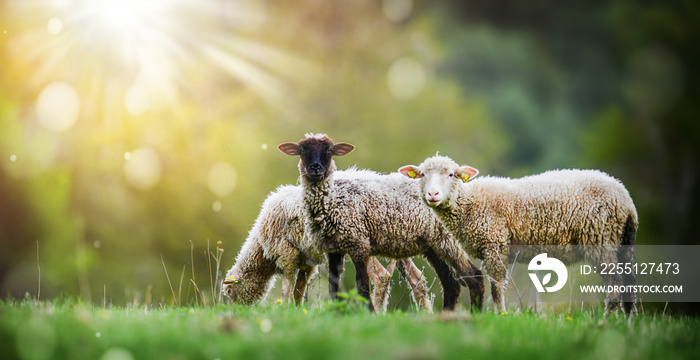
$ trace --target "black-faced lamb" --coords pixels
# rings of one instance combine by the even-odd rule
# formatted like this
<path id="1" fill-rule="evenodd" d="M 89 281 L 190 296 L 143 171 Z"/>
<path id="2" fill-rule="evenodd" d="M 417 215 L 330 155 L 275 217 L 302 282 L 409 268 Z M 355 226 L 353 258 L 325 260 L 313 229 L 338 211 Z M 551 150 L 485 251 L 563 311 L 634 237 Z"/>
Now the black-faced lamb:
<path id="1" fill-rule="evenodd" d="M 323 261 L 324 255 L 311 246 L 305 233 L 302 189 L 298 186 L 281 186 L 267 197 L 262 206 L 260 213 L 231 269 L 223 282 L 222 290 L 232 301 L 249 305 L 264 299 L 272 286 L 276 275 L 281 274 L 283 278 L 282 291 L 284 300 L 300 304 L 306 292 L 308 283 L 317 273 L 318 264 Z M 385 311 L 391 286 L 390 279 L 395 266 L 395 262 L 390 263 L 388 272 L 374 256 L 370 262 L 369 273 L 375 285 L 372 302 L 381 311 Z M 399 269 L 412 287 L 412 297 L 422 311 L 432 311 L 432 304 L 427 291 L 426 281 L 424 277 L 415 275 L 419 271 L 410 259 L 403 259 L 399 265 Z"/>
<path id="2" fill-rule="evenodd" d="M 628 192 L 621 182 L 600 171 L 592 170 L 561 170 L 515 179 L 484 177 L 471 181 L 479 172 L 470 166 L 460 166 L 448 157 L 437 155 L 427 159 L 419 166 L 409 165 L 401 167 L 399 171 L 410 178 L 419 179 L 423 200 L 435 213 L 445 226 L 460 242 L 469 255 L 484 260 L 484 267 L 491 281 L 491 290 L 496 312 L 505 311 L 504 290 L 507 279 L 507 258 L 511 245 L 599 245 L 585 248 L 584 258 L 600 263 L 628 263 L 632 261 L 633 251 L 610 251 L 611 247 L 617 250 L 623 245 L 634 245 L 638 220 L 634 204 Z M 613 292 L 606 295 L 606 311 L 615 310 L 622 300 L 625 312 L 636 312 L 634 293 L 617 294 Z M 604 285 L 620 284 L 622 279 L 619 274 L 602 275 Z M 625 279 L 625 284 L 636 283 L 636 276 L 632 274 Z M 583 259 L 568 259 L 574 261 Z"/>
<path id="3" fill-rule="evenodd" d="M 469 287 L 472 307 L 480 310 L 483 298 L 484 286 L 481 274 L 458 244 L 430 211 L 422 205 L 418 184 L 398 174 L 381 175 L 381 179 L 360 177 L 352 179 L 333 179 L 337 168 L 332 156 L 342 156 L 352 152 L 355 146 L 345 143 L 335 143 L 324 134 L 307 134 L 305 140 L 280 144 L 277 149 L 288 155 L 299 156 L 300 181 L 304 189 L 304 198 L 307 232 L 312 241 L 321 251 L 328 253 L 329 267 L 329 291 L 332 298 L 336 297 L 344 255 L 349 255 L 356 269 L 356 286 L 360 295 L 369 299 L 369 285 L 367 265 L 371 256 L 382 256 L 399 259 L 423 254 L 435 269 L 443 289 L 443 309 L 450 310 L 455 308 L 461 291 L 460 282 Z M 460 278 L 456 279 L 450 265 L 459 272 Z"/>

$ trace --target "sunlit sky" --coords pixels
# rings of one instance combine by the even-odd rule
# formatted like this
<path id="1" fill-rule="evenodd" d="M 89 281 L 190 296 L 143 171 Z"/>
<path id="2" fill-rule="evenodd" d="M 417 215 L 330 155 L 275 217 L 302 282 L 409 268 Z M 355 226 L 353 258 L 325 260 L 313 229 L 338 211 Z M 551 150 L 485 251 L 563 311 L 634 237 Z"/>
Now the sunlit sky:
<path id="1" fill-rule="evenodd" d="M 41 123 L 49 130 L 60 132 L 70 128 L 80 114 L 75 110 L 89 111 L 90 105 L 99 103 L 111 110 L 126 111 L 129 115 L 138 116 L 174 103 L 188 87 L 192 76 L 205 67 L 211 67 L 252 89 L 271 102 L 283 101 L 288 81 L 308 77 L 314 67 L 303 59 L 237 34 L 263 26 L 267 20 L 267 9 L 257 1 L 174 0 L 107 0 L 99 1 L 77 0 L 14 0 L 9 7 L 13 16 L 22 20 L 22 26 L 12 42 L 13 53 L 33 68 L 33 85 L 44 89 L 37 105 L 38 109 L 55 108 L 56 103 L 63 103 L 61 113 L 39 114 Z"/>
<path id="2" fill-rule="evenodd" d="M 11 53 L 31 74 L 27 87 L 38 94 L 34 108 L 37 122 L 50 133 L 60 134 L 69 131 L 82 119 L 118 127 L 129 117 L 138 118 L 172 107 L 199 90 L 200 74 L 228 79 L 248 88 L 271 105 L 287 110 L 298 106 L 288 97 L 299 84 L 307 84 L 318 80 L 320 66 L 311 59 L 257 40 L 249 35 L 270 24 L 274 15 L 264 2 L 249 0 L 224 1 L 202 0 L 11 0 L 8 7 L 13 19 L 20 19 L 10 44 Z M 387 69 L 386 82 L 388 90 L 395 98 L 407 100 L 416 96 L 426 83 L 426 74 L 422 63 L 410 55 L 395 60 Z M 151 149 L 132 149 L 125 154 L 124 176 L 134 188 L 147 189 L 157 183 L 161 173 L 159 155 Z M 382 10 L 388 21 L 399 22 L 405 20 L 412 10 L 412 0 L 392 0 L 383 2 Z M 212 184 L 213 179 L 223 179 L 222 174 L 234 174 L 235 170 L 223 171 L 223 167 L 213 167 L 209 183 L 213 194 L 221 195 L 228 185 Z"/>
<path id="3" fill-rule="evenodd" d="M 60 134 L 69 131 L 80 121 L 88 119 L 93 122 L 121 125 L 128 117 L 137 118 L 177 105 L 179 101 L 197 91 L 202 73 L 210 77 L 212 72 L 248 88 L 270 104 L 289 108 L 293 106 L 287 97 L 293 83 L 313 79 L 316 68 L 311 61 L 246 36 L 264 26 L 269 20 L 268 10 L 262 2 L 247 0 L 230 1 L 198 0 L 14 0 L 9 3 L 8 9 L 18 24 L 10 44 L 12 56 L 32 74 L 27 87 L 38 94 L 34 106 L 36 121 L 50 133 Z M 162 164 L 158 153 L 147 147 L 130 150 L 124 154 L 124 176 L 134 188 L 147 189 L 159 182 Z M 209 188 L 216 196 L 224 196 L 232 191 L 235 184 L 235 171 L 229 163 L 212 165 L 208 180 Z"/>

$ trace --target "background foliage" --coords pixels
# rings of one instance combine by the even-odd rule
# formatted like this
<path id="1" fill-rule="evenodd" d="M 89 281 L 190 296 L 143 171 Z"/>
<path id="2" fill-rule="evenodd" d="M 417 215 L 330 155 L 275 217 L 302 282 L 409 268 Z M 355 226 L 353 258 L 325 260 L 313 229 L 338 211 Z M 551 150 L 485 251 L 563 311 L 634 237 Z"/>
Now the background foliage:
<path id="1" fill-rule="evenodd" d="M 194 267 L 199 279 L 207 278 L 203 250 L 221 240 L 225 249 L 222 268 L 230 267 L 266 195 L 279 185 L 297 182 L 296 161 L 275 151 L 277 143 L 298 140 L 307 132 L 327 132 L 334 140 L 354 143 L 357 151 L 338 160 L 339 169 L 354 165 L 388 173 L 407 163 L 418 163 L 437 151 L 480 169 L 483 175 L 520 176 L 556 168 L 599 168 L 621 179 L 628 186 L 640 214 L 639 244 L 698 244 L 700 239 L 693 229 L 700 215 L 698 196 L 698 82 L 700 5 L 691 1 L 488 1 L 433 2 L 402 0 L 333 2 L 306 0 L 263 2 L 248 0 L 162 1 L 1 0 L 0 13 L 0 295 L 16 297 L 37 293 L 37 245 L 39 249 L 42 297 L 64 293 L 122 303 L 141 298 L 151 284 L 154 299 L 170 299 L 160 255 L 175 280 L 191 264 L 190 244 L 195 245 Z"/>

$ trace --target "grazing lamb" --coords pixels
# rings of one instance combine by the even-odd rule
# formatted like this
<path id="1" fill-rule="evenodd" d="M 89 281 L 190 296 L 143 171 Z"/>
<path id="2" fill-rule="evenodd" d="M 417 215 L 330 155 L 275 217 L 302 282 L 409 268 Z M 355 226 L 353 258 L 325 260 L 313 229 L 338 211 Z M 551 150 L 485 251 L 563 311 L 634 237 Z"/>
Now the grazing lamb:
<path id="1" fill-rule="evenodd" d="M 480 310 L 483 298 L 484 286 L 481 273 L 431 212 L 421 204 L 418 184 L 398 174 L 365 177 L 361 176 L 351 179 L 333 179 L 337 168 L 332 156 L 341 156 L 351 152 L 355 146 L 345 143 L 335 143 L 324 134 L 308 134 L 302 141 L 279 144 L 278 149 L 288 155 L 300 157 L 299 167 L 301 183 L 304 189 L 304 209 L 306 217 L 307 233 L 319 250 L 329 254 L 329 291 L 332 298 L 336 297 L 344 257 L 347 253 L 355 265 L 358 294 L 369 299 L 369 285 L 367 265 L 371 256 L 383 256 L 398 259 L 423 254 L 435 269 L 443 287 L 443 309 L 454 310 L 461 290 L 460 285 L 448 263 L 459 272 L 461 282 L 469 287 L 472 306 Z"/>
<path id="2" fill-rule="evenodd" d="M 234 264 L 223 283 L 222 291 L 235 302 L 250 304 L 262 300 L 274 283 L 275 274 L 283 274 L 282 290 L 285 301 L 294 301 L 297 305 L 302 301 L 308 283 L 317 273 L 317 264 L 323 260 L 323 253 L 314 253 L 305 234 L 302 188 L 296 186 L 282 186 L 268 196 L 256 221 Z M 370 264 L 370 274 L 375 285 L 373 301 L 375 307 L 385 312 L 390 288 L 390 279 L 396 262 L 390 263 L 388 272 L 376 258 L 372 258 Z M 428 312 L 432 311 L 432 304 L 428 294 L 425 279 L 410 259 L 404 259 L 399 266 L 400 271 L 409 282 L 413 290 L 413 298 L 421 309 Z M 341 178 L 347 172 L 341 172 Z"/>
<path id="3" fill-rule="evenodd" d="M 504 288 L 506 283 L 507 259 L 511 245 L 608 245 L 617 250 L 620 245 L 634 245 L 637 226 L 637 213 L 629 193 L 619 181 L 599 171 L 591 170 L 571 170 L 549 171 L 542 174 L 516 179 L 489 177 L 468 181 L 478 175 L 478 170 L 468 166 L 460 166 L 448 157 L 437 155 L 427 159 L 419 166 L 408 165 L 400 168 L 399 172 L 411 178 L 420 179 L 421 192 L 425 203 L 431 208 L 449 231 L 455 236 L 470 255 L 484 260 L 485 269 L 491 280 L 491 290 L 496 311 L 505 311 Z M 633 252 L 602 251 L 599 246 L 585 249 L 585 259 L 607 263 L 632 262 Z M 636 313 L 635 294 L 624 294 L 622 299 L 615 293 L 608 293 L 605 300 L 607 311 L 616 309 L 621 299 L 624 303 L 624 311 Z M 621 283 L 619 275 L 603 275 L 604 285 Z M 636 282 L 636 275 L 628 275 L 626 283 Z M 569 261 L 583 260 L 578 258 Z"/>

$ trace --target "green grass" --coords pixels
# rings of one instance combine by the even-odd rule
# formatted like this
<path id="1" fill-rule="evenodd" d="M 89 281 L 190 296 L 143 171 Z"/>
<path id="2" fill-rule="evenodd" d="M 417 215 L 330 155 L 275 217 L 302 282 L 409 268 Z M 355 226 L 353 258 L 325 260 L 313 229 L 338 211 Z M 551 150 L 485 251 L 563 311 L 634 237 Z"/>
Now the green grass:
<path id="1" fill-rule="evenodd" d="M 503 358 L 572 359 L 700 359 L 700 320 L 686 317 L 638 316 L 629 321 L 622 316 L 609 316 L 605 318 L 597 311 L 556 315 L 521 313 L 500 315 L 485 313 L 473 315 L 461 312 L 449 315 L 393 311 L 384 316 L 370 314 L 362 308 L 326 303 L 308 310 L 276 304 L 248 307 L 233 305 L 220 305 L 208 308 L 165 308 L 101 307 L 74 301 L 56 300 L 52 302 L 18 301 L 0 301 L 0 358 L 5 359 L 277 359 L 303 358 L 308 359 L 498 359 Z"/>

